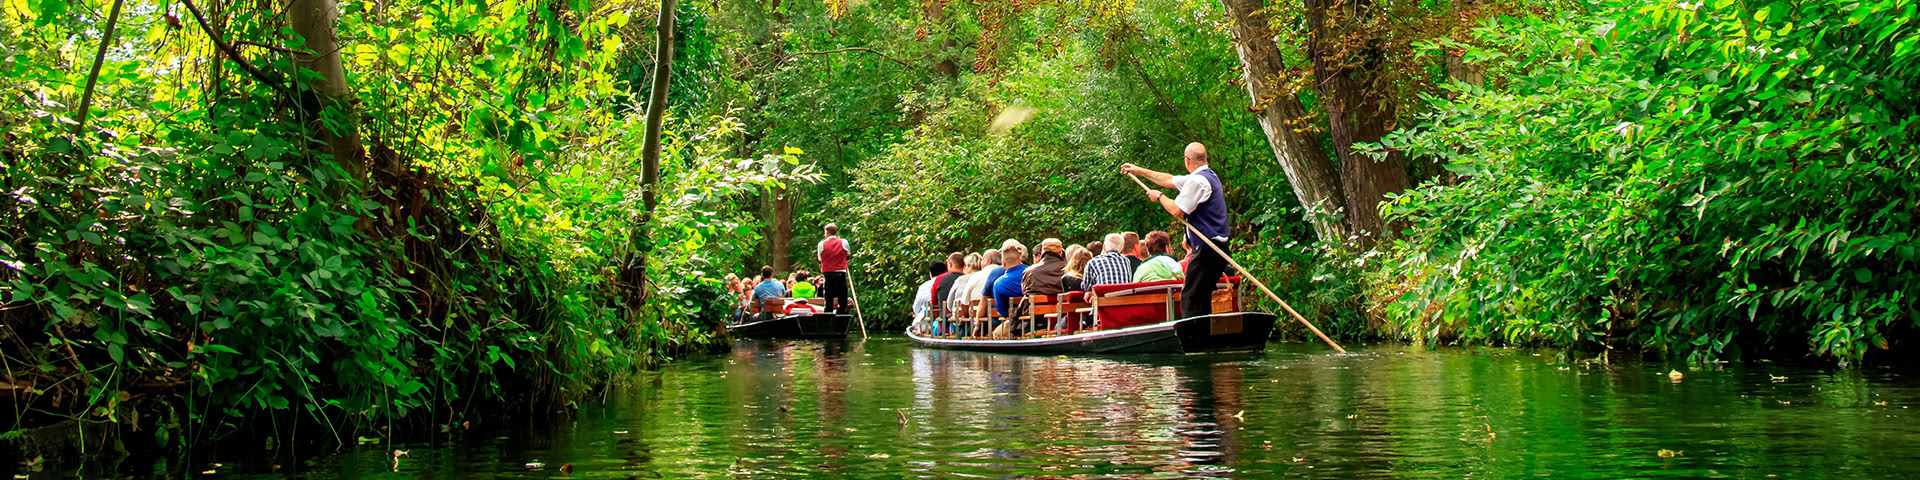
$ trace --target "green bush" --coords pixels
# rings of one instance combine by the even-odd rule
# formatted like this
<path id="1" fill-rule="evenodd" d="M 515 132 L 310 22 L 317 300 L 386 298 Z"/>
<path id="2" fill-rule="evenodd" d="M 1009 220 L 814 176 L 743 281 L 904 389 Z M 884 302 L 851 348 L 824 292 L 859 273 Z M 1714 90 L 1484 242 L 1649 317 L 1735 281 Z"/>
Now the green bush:
<path id="1" fill-rule="evenodd" d="M 1385 310 L 1402 336 L 1483 343 L 1568 345 L 1633 344 L 1698 360 L 1733 357 L 1759 346 L 1856 362 L 1892 345 L 1915 326 L 1915 295 L 1920 293 L 1915 241 L 1920 180 L 1913 172 L 1920 135 L 1919 26 L 1911 1 L 1819 1 L 1758 4 L 1718 0 L 1697 3 L 1611 2 L 1592 6 L 1592 13 L 1539 21 L 1507 20 L 1478 30 L 1484 43 L 1505 48 L 1469 51 L 1468 58 L 1494 70 L 1506 83 L 1448 100 L 1437 99 L 1419 126 L 1393 135 L 1379 146 L 1442 159 L 1463 181 L 1425 185 L 1395 200 L 1391 212 L 1411 228 L 1377 270 L 1388 278 L 1376 292 L 1398 299 Z"/>
<path id="2" fill-rule="evenodd" d="M 106 58 L 91 119 L 80 129 L 71 109 L 87 79 L 79 50 L 43 47 L 92 34 L 93 21 L 45 9 L 38 18 L 0 17 L 0 222 L 0 339 L 9 388 L 25 388 L 14 424 L 23 429 L 65 420 L 119 425 L 170 446 L 205 442 L 244 426 L 278 428 L 291 421 L 324 426 L 338 442 L 403 419 L 418 425 L 466 416 L 480 406 L 563 404 L 619 382 L 637 369 L 714 343 L 720 272 L 731 270 L 759 239 L 749 213 L 733 207 L 742 197 L 773 186 L 819 178 L 790 152 L 740 159 L 739 122 L 722 116 L 669 122 L 663 151 L 660 213 L 643 226 L 639 153 L 645 121 L 615 77 L 624 15 L 594 15 L 556 5 L 488 10 L 468 3 L 406 6 L 407 22 L 350 5 L 337 28 L 355 41 L 345 54 L 370 172 L 360 176 L 312 149 L 308 110 L 261 81 L 283 81 L 291 64 L 266 54 L 251 61 L 266 80 L 234 69 L 183 72 L 175 65 L 222 62 L 223 57 L 196 31 L 156 27 Z M 653 259 L 644 308 L 628 308 L 616 276 L 639 251 Z M 258 11 L 236 9 L 230 37 L 277 45 L 288 40 Z M 166 10 L 123 11 L 122 25 L 168 25 Z M 329 108 L 318 113 L 330 122 L 350 117 Z"/>

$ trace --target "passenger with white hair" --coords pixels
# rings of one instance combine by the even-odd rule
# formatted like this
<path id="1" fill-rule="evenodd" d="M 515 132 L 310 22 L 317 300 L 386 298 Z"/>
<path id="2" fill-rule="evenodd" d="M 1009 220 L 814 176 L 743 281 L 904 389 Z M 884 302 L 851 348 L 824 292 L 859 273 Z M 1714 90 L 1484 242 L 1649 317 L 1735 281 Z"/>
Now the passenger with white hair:
<path id="1" fill-rule="evenodd" d="M 1114 233 L 1106 236 L 1103 243 L 1104 251 L 1087 263 L 1085 275 L 1085 289 L 1090 292 L 1096 285 L 1122 284 L 1131 282 L 1133 274 L 1132 260 L 1122 254 L 1125 241 L 1123 234 Z"/>
<path id="2" fill-rule="evenodd" d="M 991 299 L 993 285 L 1004 272 L 1004 268 L 1002 264 L 1003 254 L 999 249 L 994 249 L 983 252 L 983 259 L 988 266 L 983 270 L 984 274 L 980 279 L 977 290 L 978 298 Z"/>
<path id="3" fill-rule="evenodd" d="M 991 293 L 993 283 L 1005 270 L 1001 264 L 1002 256 L 998 249 L 981 252 L 981 267 L 977 274 L 967 286 L 966 309 L 966 317 L 974 317 L 985 316 L 985 310 L 972 308 L 974 301 L 983 301 L 982 306 L 987 309 L 992 308 Z M 985 332 L 974 332 L 978 334 Z"/>

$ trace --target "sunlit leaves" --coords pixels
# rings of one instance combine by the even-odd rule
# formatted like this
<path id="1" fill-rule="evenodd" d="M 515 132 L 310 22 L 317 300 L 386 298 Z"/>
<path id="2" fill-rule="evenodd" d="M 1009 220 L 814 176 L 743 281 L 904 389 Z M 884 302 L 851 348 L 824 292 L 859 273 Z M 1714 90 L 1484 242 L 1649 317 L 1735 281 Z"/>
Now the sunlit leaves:
<path id="1" fill-rule="evenodd" d="M 1740 355 L 1745 346 L 1792 352 L 1795 345 L 1851 363 L 1885 344 L 1882 333 L 1898 325 L 1912 292 L 1912 260 L 1897 257 L 1898 247 L 1912 241 L 1912 158 L 1913 92 L 1887 87 L 1883 79 L 1912 77 L 1919 57 L 1896 46 L 1914 35 L 1909 19 L 1864 13 L 1891 8 L 1889 2 L 1774 2 L 1752 8 L 1718 0 L 1710 5 L 1624 2 L 1606 4 L 1597 17 L 1480 30 L 1496 44 L 1535 60 L 1515 65 L 1511 88 L 1440 102 L 1425 124 L 1395 137 L 1406 149 L 1452 159 L 1449 168 L 1472 176 L 1459 185 L 1429 187 L 1408 194 L 1395 209 L 1415 226 L 1394 272 L 1424 284 L 1393 310 L 1407 323 L 1445 325 L 1466 340 L 1557 344 L 1630 342 L 1696 359 Z M 1470 261 L 1434 261 L 1453 251 L 1474 251 Z"/>

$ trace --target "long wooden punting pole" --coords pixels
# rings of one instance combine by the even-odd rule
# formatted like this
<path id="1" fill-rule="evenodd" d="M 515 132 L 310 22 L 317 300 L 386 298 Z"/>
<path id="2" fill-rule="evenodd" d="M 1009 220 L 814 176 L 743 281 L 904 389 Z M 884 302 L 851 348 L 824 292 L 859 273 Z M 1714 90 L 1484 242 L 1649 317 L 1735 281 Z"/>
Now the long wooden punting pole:
<path id="1" fill-rule="evenodd" d="M 1175 219 L 1184 226 L 1196 236 L 1202 239 L 1207 246 L 1229 262 L 1231 266 L 1243 276 L 1250 280 L 1296 320 L 1307 328 L 1319 338 L 1340 353 L 1348 353 L 1342 347 L 1327 336 L 1282 300 L 1261 281 L 1253 275 L 1213 242 L 1210 238 L 1193 227 L 1181 217 Z M 1135 175 L 1129 173 L 1128 177 L 1134 181 L 1145 190 L 1152 191 L 1149 187 Z"/>
<path id="2" fill-rule="evenodd" d="M 853 306 L 856 313 L 856 318 L 859 324 L 862 334 L 863 342 L 868 338 L 867 330 L 864 325 L 864 320 L 860 308 L 860 302 L 857 298 L 857 292 L 854 288 L 854 279 L 851 273 L 851 267 L 848 270 L 848 283 L 849 297 L 853 302 Z"/>

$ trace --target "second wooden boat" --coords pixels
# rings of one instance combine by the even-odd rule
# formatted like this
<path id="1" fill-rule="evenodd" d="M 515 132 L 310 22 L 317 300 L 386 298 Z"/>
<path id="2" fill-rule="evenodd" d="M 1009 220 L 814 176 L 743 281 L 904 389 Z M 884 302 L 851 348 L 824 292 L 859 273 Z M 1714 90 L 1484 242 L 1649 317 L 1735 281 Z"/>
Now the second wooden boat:
<path id="1" fill-rule="evenodd" d="M 787 314 L 780 312 L 790 299 L 774 298 L 763 300 L 744 316 L 740 323 L 729 325 L 728 330 L 734 337 L 755 338 L 789 338 L 808 339 L 845 337 L 854 320 L 853 316 L 845 313 L 815 312 Z M 807 299 L 810 305 L 824 305 L 823 301 L 819 299 Z"/>
<path id="2" fill-rule="evenodd" d="M 853 322 L 852 314 L 814 313 L 788 315 L 782 314 L 762 313 L 750 316 L 747 322 L 730 326 L 729 330 L 735 337 L 756 338 L 844 338 Z"/>

